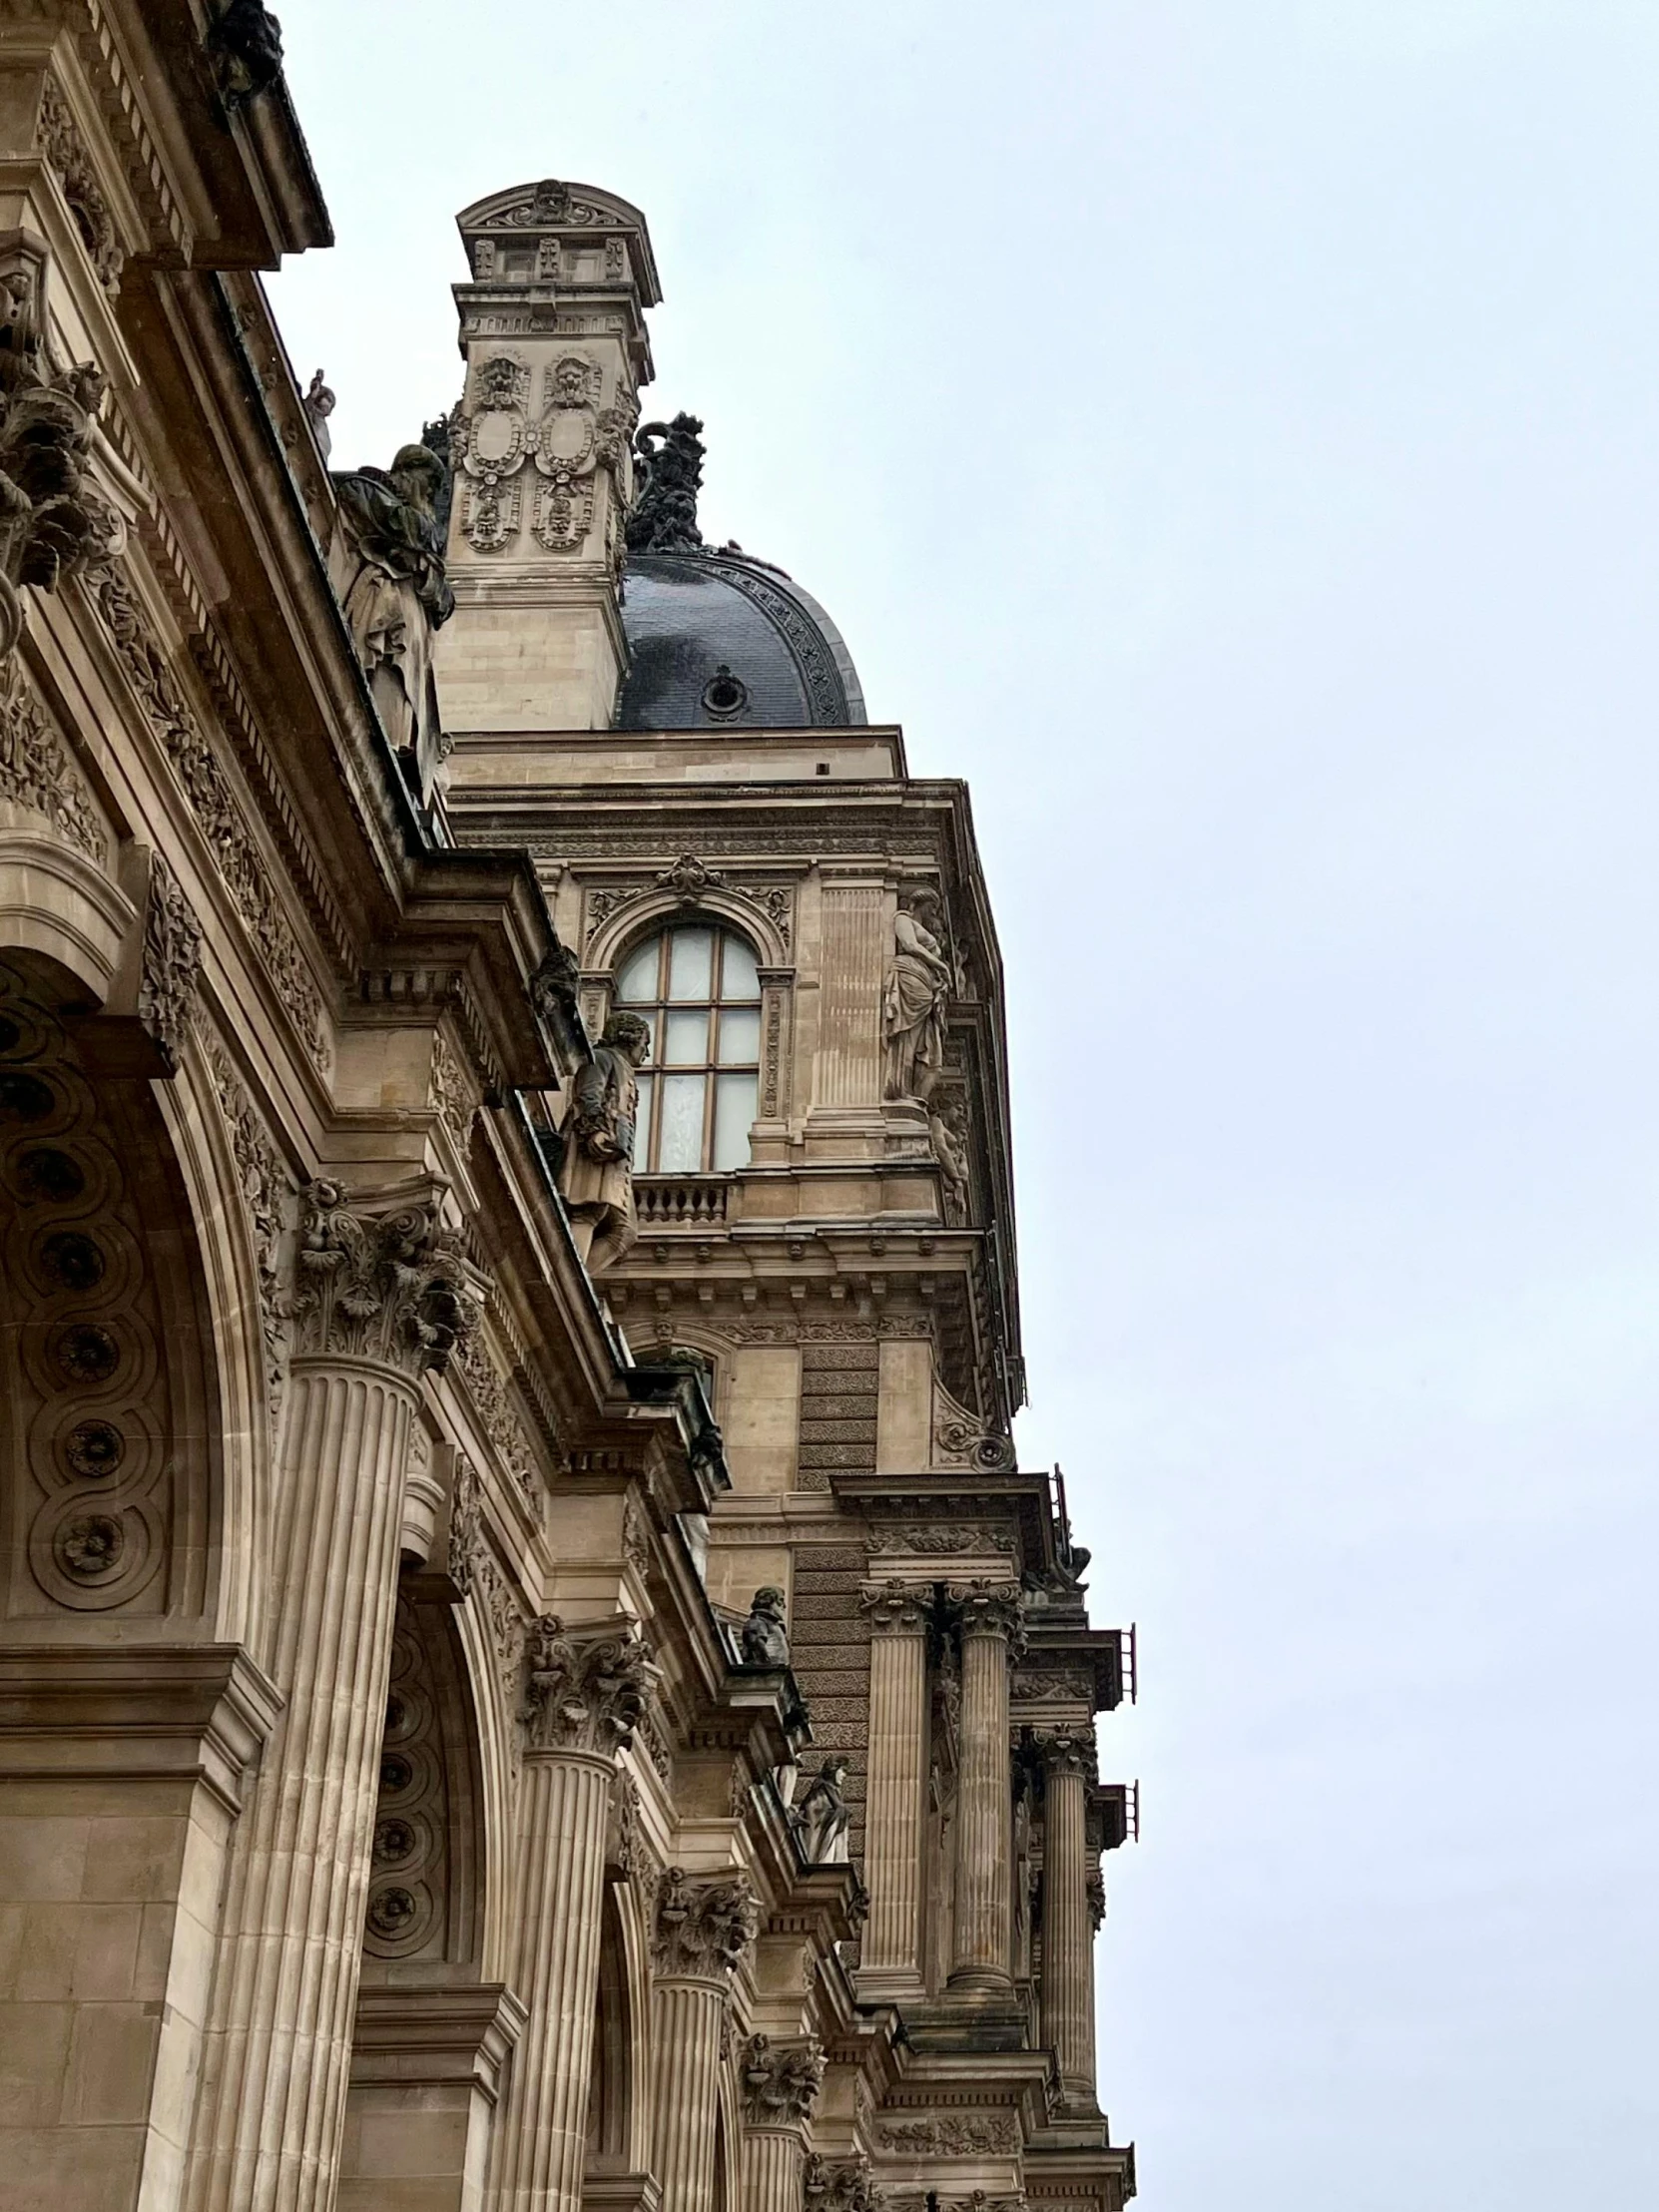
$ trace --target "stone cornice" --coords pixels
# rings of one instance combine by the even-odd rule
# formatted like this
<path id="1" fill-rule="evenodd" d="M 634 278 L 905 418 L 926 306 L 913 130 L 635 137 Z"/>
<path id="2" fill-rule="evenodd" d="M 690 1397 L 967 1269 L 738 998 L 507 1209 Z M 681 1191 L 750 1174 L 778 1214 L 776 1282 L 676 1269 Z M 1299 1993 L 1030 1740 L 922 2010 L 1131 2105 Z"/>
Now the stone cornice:
<path id="1" fill-rule="evenodd" d="M 257 1760 L 282 1706 L 281 1695 L 240 1644 L 77 1646 L 0 1644 L 0 1781 L 139 1780 L 201 1780 L 233 1814 L 240 1810 L 245 1773 Z"/>

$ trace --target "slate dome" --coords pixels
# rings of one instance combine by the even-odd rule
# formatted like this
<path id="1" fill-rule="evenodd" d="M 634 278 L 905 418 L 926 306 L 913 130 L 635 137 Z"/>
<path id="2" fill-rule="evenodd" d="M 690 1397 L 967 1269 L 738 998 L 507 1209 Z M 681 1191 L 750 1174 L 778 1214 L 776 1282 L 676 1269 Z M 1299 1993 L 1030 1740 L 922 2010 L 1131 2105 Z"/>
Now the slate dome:
<path id="1" fill-rule="evenodd" d="M 622 616 L 631 656 L 620 705 L 619 728 L 636 730 L 735 727 L 796 728 L 862 726 L 868 721 L 858 678 L 840 634 L 822 606 L 784 572 L 737 550 L 696 549 L 630 553 L 625 576 Z"/>

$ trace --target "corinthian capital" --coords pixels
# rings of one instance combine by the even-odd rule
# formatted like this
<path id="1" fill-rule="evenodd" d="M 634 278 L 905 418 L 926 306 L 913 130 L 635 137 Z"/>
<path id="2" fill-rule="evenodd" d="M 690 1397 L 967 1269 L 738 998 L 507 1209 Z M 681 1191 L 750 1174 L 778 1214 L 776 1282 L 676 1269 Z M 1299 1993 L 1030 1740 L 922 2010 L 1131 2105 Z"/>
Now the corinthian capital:
<path id="1" fill-rule="evenodd" d="M 819 2093 L 825 2070 L 825 2058 L 816 2040 L 776 2043 L 759 2032 L 744 2045 L 741 2070 L 746 2117 L 751 2127 L 796 2128 L 807 2118 Z"/>
<path id="2" fill-rule="evenodd" d="M 1059 1730 L 1036 1732 L 1034 1740 L 1038 1754 L 1050 1772 L 1079 1773 L 1092 1782 L 1096 1777 L 1097 1746 L 1093 1726 L 1080 1725 Z"/>
<path id="3" fill-rule="evenodd" d="M 604 1627 L 596 1633 L 566 1632 L 558 1616 L 546 1615 L 533 1624 L 528 1647 L 529 1671 L 521 1717 L 530 1751 L 575 1751 L 608 1755 L 628 1746 L 659 1675 L 650 1645 L 629 1628 Z"/>
<path id="4" fill-rule="evenodd" d="M 658 1974 L 724 1980 L 739 1965 L 758 1932 L 759 1914 L 747 1883 L 740 1878 L 692 1881 L 677 1867 L 666 1873 L 657 1902 L 655 1961 Z"/>
<path id="5" fill-rule="evenodd" d="M 1023 1594 L 1017 1583 L 976 1578 L 966 1582 L 954 1582 L 946 1586 L 949 1600 L 959 1611 L 961 1630 L 964 1636 L 995 1636 L 1019 1648 L 1023 1643 Z"/>
<path id="6" fill-rule="evenodd" d="M 442 1226 L 439 1210 L 441 1187 L 427 1183 L 392 1195 L 382 1210 L 369 1201 L 349 1200 L 339 1183 L 318 1179 L 303 1188 L 294 1290 L 295 1354 L 369 1359 L 402 1369 L 411 1379 L 428 1370 L 441 1372 L 458 1343 L 476 1327 L 487 1280 L 463 1258 L 460 1233 Z"/>
<path id="7" fill-rule="evenodd" d="M 928 1586 L 889 1579 L 864 1583 L 860 1589 L 859 1606 L 869 1620 L 872 1632 L 890 1634 L 918 1634 L 926 1627 L 931 1592 Z"/>

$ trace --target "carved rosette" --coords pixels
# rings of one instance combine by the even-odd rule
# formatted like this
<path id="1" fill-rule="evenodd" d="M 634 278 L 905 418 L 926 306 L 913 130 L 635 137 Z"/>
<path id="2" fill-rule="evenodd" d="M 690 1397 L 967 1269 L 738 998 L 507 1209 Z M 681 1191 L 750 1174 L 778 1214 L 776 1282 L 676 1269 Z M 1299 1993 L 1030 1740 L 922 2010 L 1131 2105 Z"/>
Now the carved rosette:
<path id="1" fill-rule="evenodd" d="M 339 1184 L 319 1178 L 304 1187 L 295 1275 L 295 1357 L 366 1359 L 399 1369 L 412 1381 L 425 1371 L 442 1372 L 452 1354 L 477 1328 L 484 1281 L 461 1254 L 459 1233 L 442 1226 L 434 1194 L 384 1214 L 353 1210 Z"/>
<path id="2" fill-rule="evenodd" d="M 654 1960 L 658 1976 L 726 1982 L 742 1961 L 758 1933 L 759 1913 L 747 1882 L 740 1877 L 694 1881 L 680 1868 L 668 1869 L 658 1897 Z"/>
<path id="3" fill-rule="evenodd" d="M 860 1588 L 859 1605 L 875 1634 L 918 1634 L 928 1625 L 930 1592 L 929 1586 L 890 1580 L 866 1583 Z"/>
<path id="4" fill-rule="evenodd" d="M 1005 1641 L 1016 1652 L 1023 1648 L 1023 1594 L 1018 1584 L 978 1579 L 947 1584 L 947 1598 L 958 1612 L 962 1636 L 991 1636 Z"/>
<path id="5" fill-rule="evenodd" d="M 764 2033 L 756 2033 L 743 2047 L 740 2067 L 746 2120 L 751 2129 L 798 2130 L 809 2116 L 822 2086 L 827 2061 L 816 2039 L 776 2043 Z"/>
<path id="6" fill-rule="evenodd" d="M 650 1644 L 631 1630 L 608 1625 L 598 1632 L 565 1629 L 559 1617 L 546 1614 L 533 1623 L 528 1646 L 528 1675 L 520 1717 L 530 1753 L 585 1753 L 609 1758 L 630 1744 L 660 1675 Z"/>

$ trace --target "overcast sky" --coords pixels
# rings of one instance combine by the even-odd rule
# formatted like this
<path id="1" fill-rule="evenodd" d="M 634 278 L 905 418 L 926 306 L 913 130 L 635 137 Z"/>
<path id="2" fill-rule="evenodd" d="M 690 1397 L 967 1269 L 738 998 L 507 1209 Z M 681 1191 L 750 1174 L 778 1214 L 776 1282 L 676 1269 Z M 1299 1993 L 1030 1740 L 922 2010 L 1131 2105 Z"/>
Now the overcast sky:
<path id="1" fill-rule="evenodd" d="M 337 391 L 335 464 L 378 461 L 456 398 L 454 211 L 483 192 L 548 175 L 612 187 L 647 210 L 665 285 L 649 411 L 706 417 L 705 532 L 780 562 L 826 602 L 847 636 L 874 718 L 902 721 L 914 772 L 968 777 L 1007 961 L 1030 1409 L 1020 1420 L 1025 1461 L 1064 1463 L 1102 1620 L 1141 1622 L 1143 1703 L 1102 1730 L 1104 1772 L 1144 1783 L 1145 1841 L 1114 1860 L 1101 1957 L 1103 2095 L 1155 2212 L 1626 2212 L 1659 2202 L 1659 1799 L 1652 1714 L 1659 1526 L 1659 5 L 1653 0 L 1139 0 L 588 6 L 279 0 L 292 87 L 340 239 L 273 283 L 300 376 L 321 361 Z"/>

